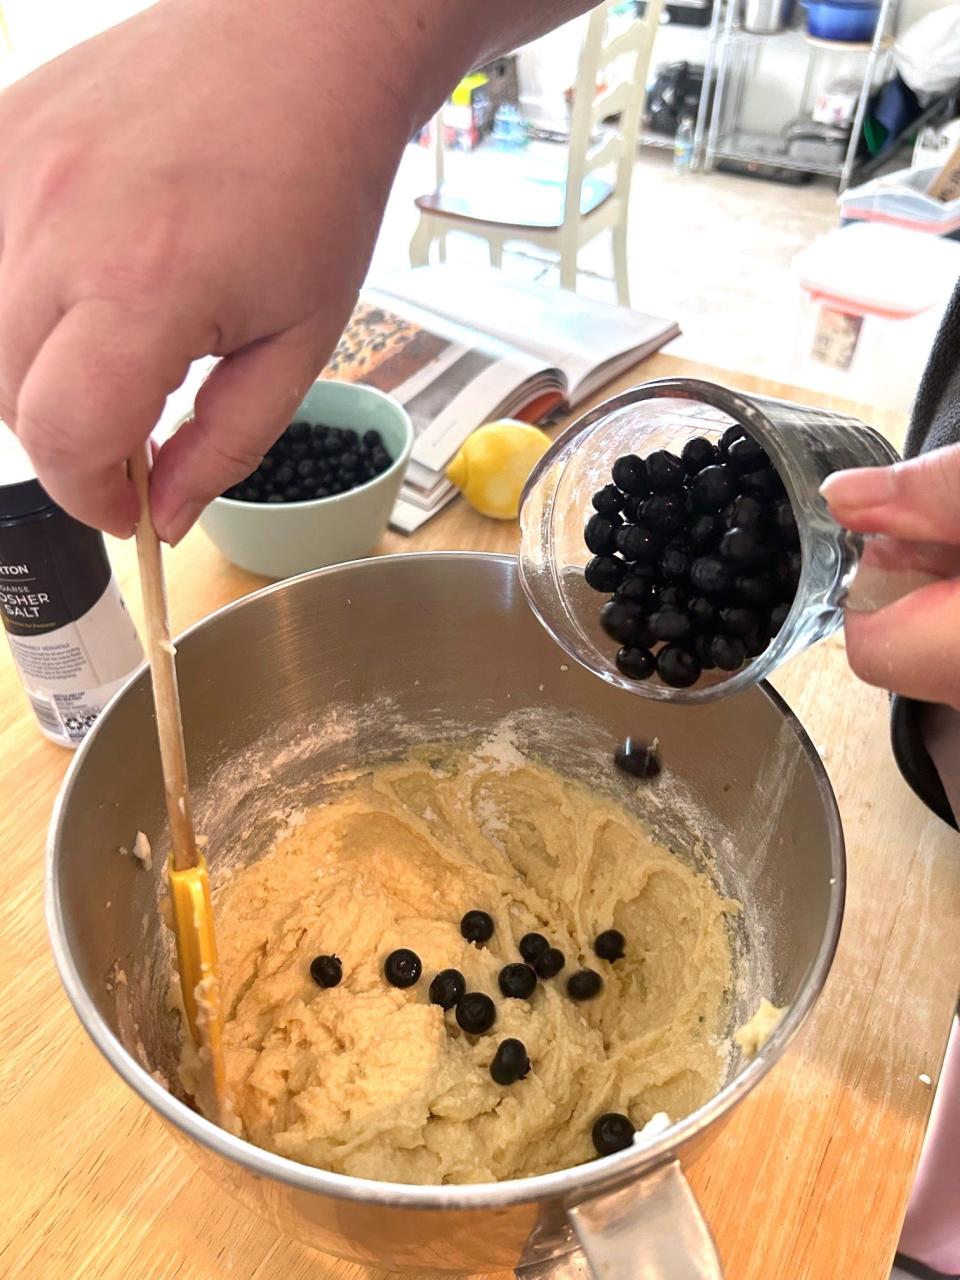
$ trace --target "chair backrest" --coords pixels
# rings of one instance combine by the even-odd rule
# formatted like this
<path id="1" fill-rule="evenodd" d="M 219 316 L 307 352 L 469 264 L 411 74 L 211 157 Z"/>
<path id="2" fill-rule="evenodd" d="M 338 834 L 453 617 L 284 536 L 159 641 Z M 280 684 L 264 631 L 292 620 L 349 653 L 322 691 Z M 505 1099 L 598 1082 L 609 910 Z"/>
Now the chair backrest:
<path id="1" fill-rule="evenodd" d="M 608 35 L 609 19 L 617 0 L 606 0 L 591 13 L 581 53 L 573 96 L 566 188 L 564 221 L 567 226 L 579 219 L 584 179 L 597 170 L 615 165 L 615 194 L 626 202 L 630 191 L 651 55 L 664 0 L 646 0 L 644 17 L 632 20 L 616 34 Z M 601 122 L 611 116 L 619 116 L 618 126 L 601 130 L 599 142 L 593 142 Z"/>

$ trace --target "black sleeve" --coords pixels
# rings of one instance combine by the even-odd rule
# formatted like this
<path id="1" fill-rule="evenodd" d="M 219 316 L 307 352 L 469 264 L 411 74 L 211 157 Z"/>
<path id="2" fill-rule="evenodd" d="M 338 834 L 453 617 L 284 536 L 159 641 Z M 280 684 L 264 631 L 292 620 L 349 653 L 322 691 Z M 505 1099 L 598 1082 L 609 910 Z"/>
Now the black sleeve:
<path id="1" fill-rule="evenodd" d="M 911 457 L 935 448 L 960 442 L 960 286 L 958 284 L 947 308 L 917 393 L 905 446 L 905 456 Z M 929 808 L 951 826 L 957 825 L 938 773 L 924 743 L 923 718 L 927 704 L 895 695 L 892 700 L 891 735 L 895 759 L 907 783 Z"/>

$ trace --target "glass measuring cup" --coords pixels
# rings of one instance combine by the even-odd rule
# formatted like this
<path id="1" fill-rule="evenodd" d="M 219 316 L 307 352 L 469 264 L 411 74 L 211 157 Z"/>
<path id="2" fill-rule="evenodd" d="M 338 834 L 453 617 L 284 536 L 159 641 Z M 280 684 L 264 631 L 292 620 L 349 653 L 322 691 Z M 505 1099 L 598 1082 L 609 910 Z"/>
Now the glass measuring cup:
<path id="1" fill-rule="evenodd" d="M 826 477 L 839 469 L 895 463 L 899 455 L 880 434 L 854 417 L 731 390 L 710 382 L 681 378 L 651 381 L 607 401 L 578 420 L 557 438 L 528 479 L 521 502 L 520 575 L 527 599 L 541 622 L 570 656 L 608 682 L 650 698 L 683 703 L 703 703 L 731 694 L 761 681 L 781 663 L 841 626 L 843 607 L 864 547 L 864 539 L 841 528 L 832 518 L 818 489 Z M 614 663 L 617 646 L 600 627 L 599 613 L 604 597 L 588 586 L 582 572 L 591 555 L 584 542 L 584 525 L 592 513 L 591 496 L 609 482 L 612 465 L 620 455 L 668 449 L 678 455 L 687 441 L 699 435 L 715 442 L 730 425 L 739 425 L 766 449 L 784 485 L 798 525 L 802 565 L 798 587 L 786 621 L 764 650 L 735 672 L 705 671 L 694 686 L 677 689 L 657 679 L 633 680 L 623 675 Z"/>

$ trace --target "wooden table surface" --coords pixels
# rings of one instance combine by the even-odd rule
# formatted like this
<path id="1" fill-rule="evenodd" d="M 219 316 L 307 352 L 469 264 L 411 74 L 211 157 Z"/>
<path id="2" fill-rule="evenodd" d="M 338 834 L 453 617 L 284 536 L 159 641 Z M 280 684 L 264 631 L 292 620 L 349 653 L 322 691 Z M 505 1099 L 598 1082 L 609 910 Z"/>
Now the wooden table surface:
<path id="1" fill-rule="evenodd" d="M 957 994 L 960 962 L 960 838 L 924 810 L 899 777 L 888 749 L 887 697 L 858 683 L 846 668 L 839 635 L 794 661 L 775 681 L 821 749 L 842 809 L 850 866 L 848 903 L 840 946 L 825 992 L 800 1039 L 692 1168 L 691 1180 L 715 1233 L 731 1280 L 887 1280 L 923 1135 L 938 1074 Z M 149 1109 L 128 1091 L 88 1041 L 62 992 L 48 950 L 42 914 L 42 847 L 51 804 L 70 756 L 38 735 L 9 659 L 0 664 L 0 768 L 4 781 L 0 831 L 0 1000 L 0 1276 L 49 1280 L 371 1280 L 384 1274 L 328 1258 L 290 1241 L 240 1208 L 194 1167 Z M 194 531 L 167 558 L 175 630 L 263 583 L 228 564 L 199 531 Z M 456 548 L 514 551 L 517 527 L 481 519 L 459 501 L 412 539 L 388 535 L 381 551 Z M 830 399 L 660 354 L 611 391 L 641 380 L 675 374 L 713 378 L 734 386 L 830 405 Z M 128 602 L 140 621 L 132 545 L 111 548 Z M 898 441 L 903 423 L 872 412 L 870 420 Z"/>

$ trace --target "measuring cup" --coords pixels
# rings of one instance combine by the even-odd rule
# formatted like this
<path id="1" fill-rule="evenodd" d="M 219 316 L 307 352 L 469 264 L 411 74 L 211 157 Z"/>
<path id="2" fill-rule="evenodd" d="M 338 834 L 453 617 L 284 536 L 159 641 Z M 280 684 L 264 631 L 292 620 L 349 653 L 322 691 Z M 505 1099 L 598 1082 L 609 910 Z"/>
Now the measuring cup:
<path id="1" fill-rule="evenodd" d="M 529 477 L 521 502 L 520 576 L 530 606 L 553 637 L 570 656 L 608 682 L 646 697 L 680 703 L 706 703 L 742 690 L 767 677 L 781 663 L 842 625 L 844 606 L 875 609 L 938 577 L 951 576 L 960 569 L 960 548 L 917 547 L 849 533 L 834 521 L 818 489 L 829 474 L 842 469 L 890 464 L 900 460 L 896 451 L 879 433 L 851 416 L 730 390 L 706 381 L 678 378 L 651 381 L 610 399 L 579 419 L 560 435 Z M 797 591 L 785 622 L 764 651 L 735 672 L 707 671 L 689 688 L 668 687 L 657 679 L 631 680 L 615 666 L 616 645 L 603 631 L 598 620 L 603 597 L 586 584 L 582 570 L 592 555 L 584 544 L 584 525 L 593 512 L 591 496 L 610 481 L 611 467 L 619 455 L 668 449 L 678 455 L 687 441 L 699 435 L 715 442 L 730 425 L 739 425 L 767 451 L 786 489 L 799 530 L 802 565 Z M 863 557 L 863 579 L 857 572 Z"/>

